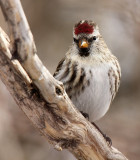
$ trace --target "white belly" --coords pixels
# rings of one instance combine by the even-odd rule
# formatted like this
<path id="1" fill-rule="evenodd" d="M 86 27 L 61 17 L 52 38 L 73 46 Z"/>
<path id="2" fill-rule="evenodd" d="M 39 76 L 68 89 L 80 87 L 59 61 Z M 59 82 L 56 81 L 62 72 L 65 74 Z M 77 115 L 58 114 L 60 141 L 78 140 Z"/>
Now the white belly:
<path id="1" fill-rule="evenodd" d="M 109 81 L 108 72 L 108 68 L 94 68 L 92 71 L 91 69 L 92 75 L 91 79 L 90 77 L 90 82 L 89 86 L 85 87 L 84 91 L 79 94 L 74 94 L 76 95 L 71 97 L 73 98 L 71 99 L 75 106 L 81 111 L 88 114 L 89 116 L 90 121 L 94 121 L 93 122 L 101 118 L 106 113 L 109 108 L 111 100 L 110 86 Z M 87 70 L 88 72 L 88 69 Z"/>

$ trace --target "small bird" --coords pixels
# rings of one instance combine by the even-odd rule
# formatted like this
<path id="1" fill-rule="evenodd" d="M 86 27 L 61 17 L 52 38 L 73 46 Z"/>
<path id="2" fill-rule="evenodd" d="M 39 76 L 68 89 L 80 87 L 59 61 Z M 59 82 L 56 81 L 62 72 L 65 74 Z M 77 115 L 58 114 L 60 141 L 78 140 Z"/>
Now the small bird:
<path id="1" fill-rule="evenodd" d="M 69 49 L 65 56 L 59 63 L 54 75 L 55 78 L 63 83 L 66 91 L 69 97 L 75 106 L 84 114 L 88 115 L 90 121 L 94 122 L 104 116 L 108 110 L 117 92 L 120 85 L 121 70 L 119 63 L 117 59 L 111 52 L 108 48 L 101 35 L 98 27 L 93 21 L 87 20 L 82 20 L 75 25 L 73 31 L 73 43 Z"/>

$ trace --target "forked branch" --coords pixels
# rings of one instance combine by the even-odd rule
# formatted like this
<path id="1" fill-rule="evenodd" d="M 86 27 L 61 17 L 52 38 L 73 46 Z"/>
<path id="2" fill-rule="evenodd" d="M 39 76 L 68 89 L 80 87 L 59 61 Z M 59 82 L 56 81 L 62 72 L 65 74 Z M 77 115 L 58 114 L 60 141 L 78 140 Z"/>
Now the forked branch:
<path id="1" fill-rule="evenodd" d="M 38 130 L 47 138 L 48 142 L 54 145 L 57 150 L 68 149 L 77 159 L 82 160 L 128 160 L 125 156 L 113 147 L 109 147 L 105 140 L 95 127 L 82 116 L 73 105 L 70 100 L 65 91 L 62 83 L 54 79 L 53 77 L 45 67 L 37 56 L 34 42 L 33 37 L 19 0 L 0 0 L 2 10 L 10 31 L 10 41 L 9 39 L 2 29 L 0 29 L 0 76 L 2 80 L 19 106 Z"/>

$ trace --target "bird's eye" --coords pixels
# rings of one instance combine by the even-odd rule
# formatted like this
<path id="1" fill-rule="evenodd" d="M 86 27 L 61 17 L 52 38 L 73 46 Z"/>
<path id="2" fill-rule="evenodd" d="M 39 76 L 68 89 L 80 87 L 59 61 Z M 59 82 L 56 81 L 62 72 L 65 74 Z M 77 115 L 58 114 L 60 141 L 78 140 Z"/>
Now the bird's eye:
<path id="1" fill-rule="evenodd" d="M 93 40 L 96 40 L 98 38 L 95 36 L 93 36 Z"/>
<path id="2" fill-rule="evenodd" d="M 75 43 L 78 43 L 78 40 L 75 38 L 73 39 Z"/>
<path id="3" fill-rule="evenodd" d="M 96 36 L 94 36 L 87 41 L 92 42 L 94 40 L 96 40 Z"/>

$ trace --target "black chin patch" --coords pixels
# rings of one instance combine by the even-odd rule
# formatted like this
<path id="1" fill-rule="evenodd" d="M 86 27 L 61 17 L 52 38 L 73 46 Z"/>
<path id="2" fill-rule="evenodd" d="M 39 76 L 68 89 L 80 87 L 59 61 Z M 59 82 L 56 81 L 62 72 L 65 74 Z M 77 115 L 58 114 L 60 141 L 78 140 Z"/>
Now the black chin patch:
<path id="1" fill-rule="evenodd" d="M 89 48 L 80 48 L 79 51 L 80 56 L 85 56 L 85 57 L 89 56 L 90 52 L 89 54 Z"/>

